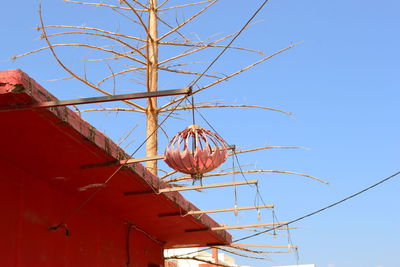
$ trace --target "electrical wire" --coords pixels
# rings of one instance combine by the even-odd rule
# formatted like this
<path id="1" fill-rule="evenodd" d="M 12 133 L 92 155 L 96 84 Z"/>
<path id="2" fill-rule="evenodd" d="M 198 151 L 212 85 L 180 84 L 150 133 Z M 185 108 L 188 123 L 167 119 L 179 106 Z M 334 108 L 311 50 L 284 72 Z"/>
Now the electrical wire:
<path id="1" fill-rule="evenodd" d="M 300 221 L 304 219 L 312 216 L 326 210 L 338 205 L 359 195 L 370 190 L 387 181 L 395 177 L 400 174 L 400 171 L 397 172 L 383 179 L 376 183 L 345 198 L 331 204 L 322 208 L 295 219 L 288 222 L 287 225 Z M 259 233 L 253 234 L 236 240 L 233 242 L 236 242 L 251 238 L 274 230 L 282 227 L 286 225 L 278 225 L 278 226 L 271 229 L 266 230 Z"/>
<path id="2" fill-rule="evenodd" d="M 240 35 L 247 27 L 251 22 L 263 8 L 267 3 L 270 0 L 265 0 L 253 14 L 250 18 L 240 30 L 228 44 L 228 45 L 224 47 L 224 48 L 218 55 L 209 65 L 202 73 L 201 75 L 194 79 L 191 83 L 189 87 L 192 86 L 194 86 L 204 75 L 219 59 L 226 51 L 232 44 Z"/>
<path id="3" fill-rule="evenodd" d="M 290 221 L 286 224 L 282 225 L 278 225 L 278 226 L 258 233 L 246 236 L 235 240 L 232 242 L 236 242 L 248 239 L 262 234 L 270 232 L 283 227 L 286 226 L 288 227 L 289 225 L 294 223 L 300 221 L 324 211 L 340 204 L 355 197 L 368 191 L 394 178 L 400 174 L 400 171 L 397 172 L 381 180 L 374 184 L 355 193 L 349 196 L 331 204 L 315 211 L 307 214 L 296 219 Z M 207 248 L 198 251 L 196 252 L 201 252 L 209 249 L 211 248 Z M 179 256 L 183 256 L 192 253 L 185 253 L 187 254 L 177 255 Z"/>

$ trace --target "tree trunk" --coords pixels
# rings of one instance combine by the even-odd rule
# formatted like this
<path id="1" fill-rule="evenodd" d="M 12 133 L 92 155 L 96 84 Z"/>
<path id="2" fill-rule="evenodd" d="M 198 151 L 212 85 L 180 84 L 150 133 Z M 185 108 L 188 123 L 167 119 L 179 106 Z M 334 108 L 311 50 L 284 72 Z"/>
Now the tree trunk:
<path id="1" fill-rule="evenodd" d="M 157 0 L 150 0 L 149 9 L 148 34 L 147 43 L 148 44 L 147 49 L 148 64 L 147 65 L 147 91 L 152 92 L 157 91 L 158 85 L 158 39 L 156 7 L 157 7 Z M 146 144 L 146 157 L 153 156 L 157 155 L 158 151 L 158 135 L 157 131 L 158 121 L 158 117 L 157 98 L 149 98 L 148 100 L 146 112 L 147 119 L 147 123 L 146 136 L 149 137 Z M 157 161 L 156 160 L 152 161 L 148 161 L 146 166 L 153 174 L 157 175 Z"/>

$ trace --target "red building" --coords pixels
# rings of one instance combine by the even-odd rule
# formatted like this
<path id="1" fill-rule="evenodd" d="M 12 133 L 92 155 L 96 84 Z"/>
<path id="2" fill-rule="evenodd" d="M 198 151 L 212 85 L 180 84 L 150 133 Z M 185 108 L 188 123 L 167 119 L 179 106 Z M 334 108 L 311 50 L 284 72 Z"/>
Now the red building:
<path id="1" fill-rule="evenodd" d="M 163 248 L 202 246 L 213 244 L 230 244 L 231 236 L 225 231 L 212 231 L 208 229 L 219 225 L 206 215 L 197 218 L 192 216 L 158 216 L 162 214 L 178 214 L 188 210 L 198 209 L 176 192 L 156 194 L 155 189 L 169 187 L 149 172 L 139 163 L 123 167 L 86 205 L 82 205 L 105 181 L 119 166 L 114 164 L 89 168 L 90 165 L 117 161 L 129 157 L 122 149 L 67 107 L 58 107 L 42 109 L 22 108 L 22 106 L 57 99 L 20 70 L 0 71 L 0 208 L 1 212 L 0 229 L 0 266 L 56 267 L 61 266 L 136 266 L 140 267 L 155 266 L 164 266 Z M 133 191 L 139 194 L 127 196 L 123 193 Z"/>

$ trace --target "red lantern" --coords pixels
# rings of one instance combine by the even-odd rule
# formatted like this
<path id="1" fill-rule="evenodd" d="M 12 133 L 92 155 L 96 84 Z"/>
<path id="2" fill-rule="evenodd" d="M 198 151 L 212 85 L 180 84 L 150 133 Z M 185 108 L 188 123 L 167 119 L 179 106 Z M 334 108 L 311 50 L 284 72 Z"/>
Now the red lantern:
<path id="1" fill-rule="evenodd" d="M 179 172 L 190 174 L 194 181 L 202 179 L 203 174 L 211 171 L 215 169 L 225 162 L 228 155 L 227 151 L 228 147 L 227 143 L 217 134 L 204 129 L 197 125 L 191 125 L 184 130 L 178 133 L 168 144 L 165 151 L 164 158 L 165 162 L 173 169 Z"/>

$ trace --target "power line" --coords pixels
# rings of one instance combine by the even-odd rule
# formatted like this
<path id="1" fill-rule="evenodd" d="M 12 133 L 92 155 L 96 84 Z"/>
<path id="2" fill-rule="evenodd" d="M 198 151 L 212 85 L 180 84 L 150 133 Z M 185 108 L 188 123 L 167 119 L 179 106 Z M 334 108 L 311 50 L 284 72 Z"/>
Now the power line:
<path id="1" fill-rule="evenodd" d="M 263 8 L 267 3 L 270 0 L 265 0 L 260 6 L 253 14 L 244 25 L 240 30 L 228 44 L 228 45 L 224 47 L 224 48 L 218 55 L 209 65 L 201 74 L 201 75 L 196 78 L 192 81 L 188 87 L 193 86 L 201 79 L 204 75 L 219 59 L 226 51 L 232 44 L 240 35 L 247 27 L 251 22 Z"/>
<path id="2" fill-rule="evenodd" d="M 289 221 L 287 224 L 283 225 L 278 225 L 278 226 L 258 233 L 250 235 L 235 240 L 232 242 L 236 242 L 251 238 L 265 233 L 270 232 L 288 225 L 302 220 L 306 218 L 310 217 L 328 209 L 338 205 L 357 196 L 370 190 L 388 181 L 389 180 L 394 178 L 400 174 L 400 171 L 397 172 L 366 188 L 359 191 L 349 196 L 331 204 L 315 211 L 307 214 L 296 219 Z M 183 256 L 194 253 L 192 252 L 188 253 L 187 253 L 177 256 Z M 207 248 L 198 251 L 196 252 L 201 252 L 209 249 L 211 248 Z"/>
<path id="3" fill-rule="evenodd" d="M 387 177 L 372 185 L 345 198 L 338 201 L 327 206 L 310 213 L 307 214 L 296 219 L 289 221 L 287 225 L 294 223 L 299 221 L 317 214 L 328 209 L 338 205 L 359 195 L 374 188 L 383 183 L 395 177 L 400 174 L 400 171 L 397 172 Z M 279 225 L 279 226 L 254 234 L 235 240 L 232 242 L 236 242 L 244 240 L 253 237 L 257 236 L 261 234 L 269 232 L 275 229 L 283 227 L 285 225 Z"/>

